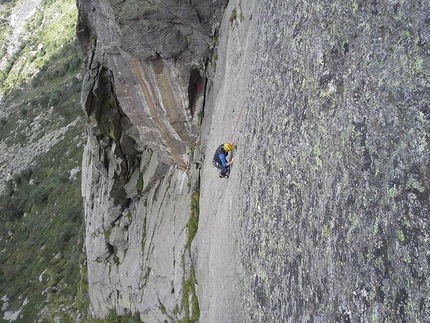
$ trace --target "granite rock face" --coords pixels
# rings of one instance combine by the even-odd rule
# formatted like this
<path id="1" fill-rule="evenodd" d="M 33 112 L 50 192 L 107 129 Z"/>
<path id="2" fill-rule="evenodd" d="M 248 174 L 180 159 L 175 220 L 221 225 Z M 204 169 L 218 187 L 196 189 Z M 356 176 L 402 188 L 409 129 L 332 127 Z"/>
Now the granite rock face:
<path id="1" fill-rule="evenodd" d="M 83 192 L 86 210 L 89 293 L 95 316 L 105 317 L 110 310 L 139 312 L 144 322 L 178 321 L 191 311 L 181 301 L 185 281 L 195 270 L 201 322 L 422 322 L 430 321 L 429 253 L 429 92 L 430 13 L 425 1 L 346 2 L 342 1 L 230 1 L 220 24 L 214 19 L 225 4 L 220 2 L 165 2 L 105 1 L 79 2 L 80 16 L 78 34 L 88 56 L 82 103 L 88 118 L 89 137 L 83 164 Z M 215 148 L 223 141 L 233 140 L 235 161 L 229 180 L 220 180 L 210 161 Z M 196 189 L 200 189 L 200 220 L 195 242 L 188 250 L 190 201 Z M 219 25 L 221 30 L 208 72 L 214 80 L 206 81 L 204 72 L 209 47 Z M 202 155 L 193 149 L 200 146 Z"/>
<path id="2" fill-rule="evenodd" d="M 102 111 L 105 104 L 112 105 L 116 99 L 122 111 L 131 121 L 133 127 L 130 131 L 138 142 L 142 141 L 152 145 L 152 149 L 160 153 L 159 157 L 166 163 L 185 168 L 187 163 L 186 147 L 197 140 L 201 120 L 198 116 L 202 109 L 206 79 L 203 74 L 209 49 L 212 45 L 212 37 L 216 31 L 218 17 L 222 11 L 224 1 L 200 1 L 194 4 L 183 1 L 158 1 L 144 2 L 132 1 L 120 2 L 98 1 L 78 1 L 79 15 L 77 33 L 87 57 L 87 75 L 84 86 L 83 101 L 86 112 L 91 119 L 98 112 L 92 110 L 97 104 Z M 100 82 L 110 82 L 112 88 L 105 93 L 101 91 L 96 97 L 95 93 L 103 87 Z"/>
<path id="3" fill-rule="evenodd" d="M 137 311 L 145 322 L 162 322 L 169 318 L 183 319 L 191 306 L 184 306 L 182 299 L 182 284 L 193 272 L 189 249 L 188 221 L 192 212 L 190 204 L 192 194 L 199 189 L 199 171 L 193 164 L 201 157 L 194 151 L 199 138 L 206 82 L 204 71 L 207 58 L 225 1 L 199 1 L 195 3 L 183 1 L 78 1 L 79 15 L 77 33 L 86 57 L 86 74 L 84 80 L 81 103 L 88 120 L 88 139 L 83 160 L 83 193 L 86 218 L 86 245 L 90 301 L 94 315 L 103 319 L 112 309 L 121 314 Z"/>
<path id="4" fill-rule="evenodd" d="M 215 185 L 216 197 L 205 184 L 214 175 L 208 165 L 202 172 L 201 204 L 215 203 L 203 211 L 209 215 L 207 219 L 201 218 L 197 240 L 202 260 L 197 277 L 206 286 L 201 292 L 202 321 L 215 323 L 217 317 L 234 317 L 236 322 L 430 322 L 429 242 L 430 180 L 429 158 L 430 102 L 429 9 L 426 1 L 272 1 L 268 2 L 246 1 L 230 1 L 220 30 L 217 67 L 213 93 L 213 114 L 205 113 L 212 128 L 205 141 L 207 156 L 222 139 L 220 133 L 232 134 L 237 147 L 232 173 L 228 181 Z M 231 253 L 241 258 L 234 264 L 211 269 Z M 223 227 L 227 234 L 216 231 L 222 239 L 211 234 L 215 227 Z M 227 298 L 221 290 L 236 296 Z"/>

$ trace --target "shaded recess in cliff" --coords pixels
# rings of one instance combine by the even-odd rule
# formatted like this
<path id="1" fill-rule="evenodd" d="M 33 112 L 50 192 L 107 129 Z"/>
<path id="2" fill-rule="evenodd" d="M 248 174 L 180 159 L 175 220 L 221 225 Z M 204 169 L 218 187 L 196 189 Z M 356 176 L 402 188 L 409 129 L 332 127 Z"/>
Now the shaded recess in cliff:
<path id="1" fill-rule="evenodd" d="M 199 98 L 204 97 L 205 87 L 206 83 L 206 79 L 200 75 L 200 74 L 197 69 L 193 69 L 190 73 L 190 79 L 188 88 L 189 108 L 191 114 L 194 118 L 196 113 L 198 101 Z"/>
<path id="2" fill-rule="evenodd" d="M 98 68 L 93 70 L 95 82 L 92 85 L 85 102 L 85 112 L 88 118 L 91 133 L 95 136 L 99 147 L 99 169 L 106 173 L 112 182 L 111 189 L 109 195 L 115 205 L 120 205 L 122 209 L 127 207 L 129 201 L 126 197 L 126 193 L 124 186 L 129 180 L 135 169 L 139 167 L 139 161 L 136 157 L 141 154 L 135 149 L 136 141 L 126 134 L 131 127 L 130 120 L 121 110 L 114 92 L 113 85 L 113 77 L 112 72 L 100 65 Z"/>

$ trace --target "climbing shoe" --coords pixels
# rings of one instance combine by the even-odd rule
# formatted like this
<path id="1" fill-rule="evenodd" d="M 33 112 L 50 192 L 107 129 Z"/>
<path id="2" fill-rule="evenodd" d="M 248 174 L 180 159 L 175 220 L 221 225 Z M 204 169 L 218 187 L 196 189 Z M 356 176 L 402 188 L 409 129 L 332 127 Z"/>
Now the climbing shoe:
<path id="1" fill-rule="evenodd" d="M 220 174 L 219 177 L 222 178 L 228 178 L 228 175 L 224 175 Z"/>

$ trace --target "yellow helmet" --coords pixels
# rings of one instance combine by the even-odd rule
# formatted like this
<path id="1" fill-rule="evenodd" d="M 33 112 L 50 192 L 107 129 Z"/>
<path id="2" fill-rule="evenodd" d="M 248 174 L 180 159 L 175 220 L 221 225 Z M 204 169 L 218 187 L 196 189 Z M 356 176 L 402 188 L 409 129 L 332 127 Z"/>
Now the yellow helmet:
<path id="1" fill-rule="evenodd" d="M 227 142 L 227 144 L 226 142 L 223 146 L 223 149 L 226 151 L 230 151 L 232 150 L 232 146 L 231 144 Z"/>

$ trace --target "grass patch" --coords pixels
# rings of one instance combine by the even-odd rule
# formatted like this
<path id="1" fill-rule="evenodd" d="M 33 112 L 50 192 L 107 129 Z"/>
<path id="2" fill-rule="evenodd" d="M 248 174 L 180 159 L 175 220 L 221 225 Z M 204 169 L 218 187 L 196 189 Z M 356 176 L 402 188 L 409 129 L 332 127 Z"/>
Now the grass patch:
<path id="1" fill-rule="evenodd" d="M 233 22 L 237 19 L 237 11 L 235 7 L 232 11 L 232 12 L 229 18 L 230 23 L 232 26 Z"/>
<path id="2" fill-rule="evenodd" d="M 109 242 L 111 233 L 112 231 L 112 229 L 107 229 L 109 230 L 103 231 L 103 234 L 105 238 L 105 240 Z"/>
<path id="3" fill-rule="evenodd" d="M 145 249 L 146 242 L 147 230 L 146 226 L 147 222 L 147 220 L 146 215 L 143 220 L 143 229 L 141 243 L 142 251 L 146 250 Z"/>
<path id="4" fill-rule="evenodd" d="M 106 318 L 102 319 L 96 319 L 92 317 L 88 316 L 83 318 L 82 323 L 138 323 L 142 322 L 140 319 L 140 315 L 137 311 L 135 314 L 128 313 L 122 316 L 118 315 L 113 309 Z"/>
<path id="5" fill-rule="evenodd" d="M 197 284 L 194 267 L 191 265 L 189 272 L 188 277 L 184 276 L 182 282 L 181 309 L 184 309 L 184 315 L 183 319 L 176 322 L 180 323 L 189 323 L 198 322 L 200 315 L 199 305 L 195 287 Z M 187 224 L 188 232 L 188 236 L 184 251 L 182 255 L 182 265 L 185 273 L 186 272 L 185 263 L 186 249 L 191 256 L 190 246 L 197 232 L 199 216 L 199 199 L 200 193 L 198 189 L 192 193 L 190 202 L 191 210 L 190 218 Z M 176 304 L 173 314 L 177 317 L 181 311 L 178 304 Z"/>
<path id="6" fill-rule="evenodd" d="M 200 316 L 200 312 L 198 300 L 196 293 L 196 287 L 197 281 L 195 277 L 195 271 L 193 266 L 191 266 L 189 276 L 187 279 L 183 279 L 182 301 L 182 305 L 185 311 L 185 315 L 184 319 L 177 322 L 184 323 L 193 323 L 198 322 Z"/>
<path id="7" fill-rule="evenodd" d="M 143 178 L 143 173 L 141 172 L 140 171 L 139 176 L 136 186 L 137 191 L 139 195 L 141 195 L 143 190 L 144 183 Z"/>
<path id="8" fill-rule="evenodd" d="M 243 22 L 244 18 L 242 14 L 242 11 L 241 4 L 239 1 L 238 9 L 236 8 L 233 9 L 231 14 L 229 18 L 230 25 L 232 26 L 234 22 L 238 20 L 238 18 L 240 22 Z"/>
<path id="9" fill-rule="evenodd" d="M 187 224 L 188 234 L 187 242 L 185 247 L 189 250 L 191 246 L 191 244 L 196 234 L 198 229 L 199 213 L 200 212 L 199 207 L 199 200 L 200 192 L 201 191 L 197 190 L 192 193 L 190 207 L 191 205 L 191 212 L 189 220 Z"/>

